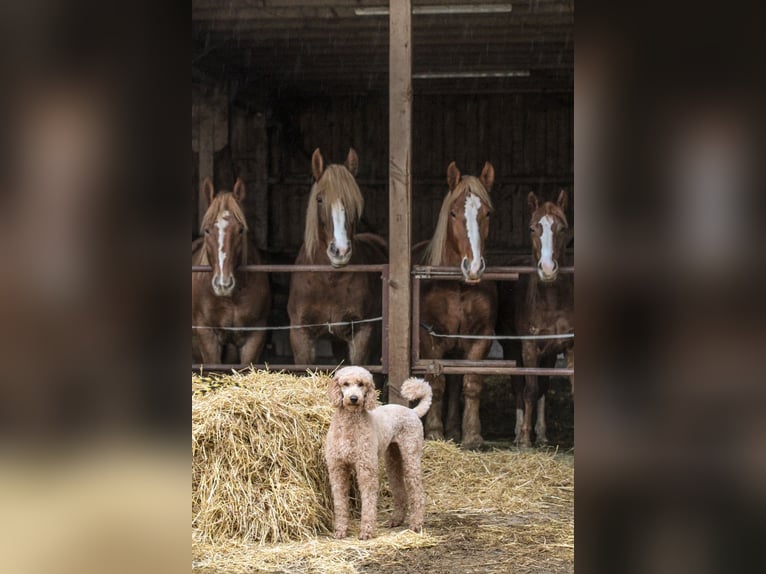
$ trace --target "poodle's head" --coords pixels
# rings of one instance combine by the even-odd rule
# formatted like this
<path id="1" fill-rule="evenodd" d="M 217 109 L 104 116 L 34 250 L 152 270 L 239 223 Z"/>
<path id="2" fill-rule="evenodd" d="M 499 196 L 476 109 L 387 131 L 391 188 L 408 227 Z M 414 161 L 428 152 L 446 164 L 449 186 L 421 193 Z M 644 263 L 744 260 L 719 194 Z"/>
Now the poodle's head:
<path id="1" fill-rule="evenodd" d="M 337 370 L 330 384 L 329 393 L 330 400 L 334 408 L 343 408 L 351 410 L 373 410 L 377 405 L 377 396 L 372 376 L 364 367 L 350 366 Z"/>

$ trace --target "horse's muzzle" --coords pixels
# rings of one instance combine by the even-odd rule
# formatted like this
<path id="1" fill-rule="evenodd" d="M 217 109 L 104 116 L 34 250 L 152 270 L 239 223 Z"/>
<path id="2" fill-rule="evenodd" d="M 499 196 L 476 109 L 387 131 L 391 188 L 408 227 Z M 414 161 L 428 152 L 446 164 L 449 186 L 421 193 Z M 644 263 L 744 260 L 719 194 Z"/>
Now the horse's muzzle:
<path id="1" fill-rule="evenodd" d="M 547 272 L 544 270 L 541 263 L 538 263 L 537 268 L 537 273 L 540 280 L 544 282 L 552 282 L 556 280 L 558 276 L 559 267 L 557 262 L 554 259 L 553 264 L 553 268 L 551 271 Z"/>
<path id="2" fill-rule="evenodd" d="M 349 263 L 352 255 L 352 249 L 350 245 L 347 249 L 342 252 L 337 247 L 333 241 L 327 248 L 327 255 L 333 267 L 342 267 Z"/>
<path id="3" fill-rule="evenodd" d="M 212 286 L 214 291 L 217 296 L 229 296 L 233 291 L 236 284 L 235 278 L 231 275 L 228 282 L 223 282 L 219 276 L 215 276 L 212 281 Z"/>
<path id="4" fill-rule="evenodd" d="M 474 272 L 472 272 L 467 257 L 464 257 L 461 263 L 461 271 L 464 277 L 464 282 L 471 284 L 479 283 L 482 275 L 486 268 L 485 260 L 481 256 L 479 268 Z"/>

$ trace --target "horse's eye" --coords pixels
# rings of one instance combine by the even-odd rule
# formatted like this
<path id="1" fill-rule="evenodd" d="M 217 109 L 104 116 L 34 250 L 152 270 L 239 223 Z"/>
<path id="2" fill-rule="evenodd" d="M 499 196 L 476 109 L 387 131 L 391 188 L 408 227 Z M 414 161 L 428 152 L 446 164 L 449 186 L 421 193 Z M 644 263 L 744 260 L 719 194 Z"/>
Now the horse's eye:
<path id="1" fill-rule="evenodd" d="M 531 232 L 535 232 L 537 229 L 535 225 L 531 226 L 530 225 L 530 230 Z"/>
<path id="2" fill-rule="evenodd" d="M 244 234 L 244 229 L 242 226 L 239 230 L 239 234 L 242 235 Z"/>
<path id="3" fill-rule="evenodd" d="M 453 211 L 451 211 L 450 214 L 450 216 L 454 218 L 456 217 L 456 213 Z"/>
<path id="4" fill-rule="evenodd" d="M 323 198 L 321 196 L 317 196 L 316 200 L 318 204 L 322 204 L 323 202 Z"/>
<path id="5" fill-rule="evenodd" d="M 205 228 L 204 231 L 205 235 L 209 235 L 210 234 L 210 230 L 209 228 Z"/>

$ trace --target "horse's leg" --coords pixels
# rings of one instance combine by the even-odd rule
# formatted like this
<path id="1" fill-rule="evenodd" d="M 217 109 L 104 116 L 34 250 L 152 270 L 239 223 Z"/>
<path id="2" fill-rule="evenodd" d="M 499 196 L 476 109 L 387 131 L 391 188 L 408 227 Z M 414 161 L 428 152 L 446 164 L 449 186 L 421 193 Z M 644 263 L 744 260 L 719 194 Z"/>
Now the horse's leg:
<path id="1" fill-rule="evenodd" d="M 436 440 L 444 440 L 444 429 L 442 419 L 443 398 L 445 389 L 445 379 L 444 375 L 435 376 L 431 375 L 426 375 L 426 379 L 430 384 L 432 391 L 432 404 L 425 417 L 425 435 L 427 439 Z"/>
<path id="2" fill-rule="evenodd" d="M 316 356 L 315 341 L 309 330 L 304 328 L 290 329 L 290 342 L 293 354 L 294 364 L 302 365 L 311 364 L 315 364 L 316 360 Z"/>
<path id="3" fill-rule="evenodd" d="M 198 332 L 199 349 L 201 354 L 203 364 L 220 364 L 222 351 L 218 338 L 213 329 L 203 329 Z"/>
<path id="4" fill-rule="evenodd" d="M 447 405 L 446 428 L 446 439 L 458 442 L 461 438 L 461 420 L 460 399 L 462 382 L 459 376 L 447 376 L 446 381 L 446 397 Z"/>
<path id="5" fill-rule="evenodd" d="M 353 337 L 348 342 L 348 356 L 352 365 L 367 365 L 370 357 L 370 344 L 372 337 L 372 327 L 370 324 L 355 328 Z"/>
<path id="6" fill-rule="evenodd" d="M 484 443 L 481 434 L 480 407 L 480 398 L 485 376 L 476 374 L 466 374 L 463 378 L 463 393 L 465 401 L 463 413 L 462 435 L 463 435 L 462 445 L 464 449 L 478 449 Z M 471 346 L 467 354 L 467 359 L 474 361 L 485 358 L 491 345 L 491 341 L 481 340 Z"/>
<path id="7" fill-rule="evenodd" d="M 535 426 L 536 444 L 539 446 L 544 446 L 548 444 L 548 440 L 546 435 L 547 431 L 545 409 L 545 397 L 550 384 L 550 377 L 544 376 L 538 377 L 538 393 L 539 397 L 536 404 L 536 417 Z M 542 367 L 549 368 L 555 367 L 556 359 L 556 354 L 542 357 L 539 362 Z"/>
<path id="8" fill-rule="evenodd" d="M 525 375 L 525 383 L 523 395 L 524 403 L 524 414 L 523 421 L 518 438 L 518 443 L 520 447 L 531 447 L 531 438 L 530 438 L 534 408 L 538 398 L 538 383 L 537 376 L 533 375 Z M 524 341 L 522 351 L 523 364 L 525 368 L 536 368 L 538 365 L 538 351 L 537 344 L 532 341 Z"/>
<path id="9" fill-rule="evenodd" d="M 516 445 L 519 446 L 522 425 L 524 416 L 524 393 L 525 381 L 524 377 L 516 376 L 512 376 L 512 383 L 516 407 L 515 429 L 514 440 Z"/>
<path id="10" fill-rule="evenodd" d="M 568 348 L 566 353 L 567 369 L 574 369 L 574 346 Z M 574 374 L 569 375 L 571 385 L 571 389 L 572 399 L 574 399 L 575 382 L 575 378 Z"/>
<path id="11" fill-rule="evenodd" d="M 240 363 L 247 365 L 257 363 L 260 358 L 266 339 L 267 332 L 263 331 L 259 331 L 257 332 L 253 332 L 247 339 L 240 349 Z"/>

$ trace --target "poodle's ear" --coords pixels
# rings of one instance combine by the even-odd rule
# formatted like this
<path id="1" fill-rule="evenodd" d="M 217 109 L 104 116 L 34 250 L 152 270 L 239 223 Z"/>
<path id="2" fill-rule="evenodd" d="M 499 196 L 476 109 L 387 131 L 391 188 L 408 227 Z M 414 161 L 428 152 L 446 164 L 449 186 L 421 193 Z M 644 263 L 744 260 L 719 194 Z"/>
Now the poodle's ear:
<path id="1" fill-rule="evenodd" d="M 332 406 L 335 408 L 340 408 L 342 405 L 343 398 L 338 379 L 335 377 L 333 377 L 330 382 L 328 389 L 328 396 Z"/>
<path id="2" fill-rule="evenodd" d="M 365 391 L 364 398 L 364 409 L 368 411 L 374 410 L 377 406 L 377 395 L 374 383 L 371 376 L 369 379 L 364 381 L 364 387 Z"/>

